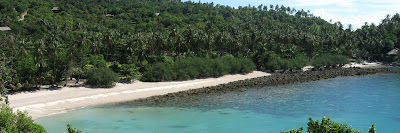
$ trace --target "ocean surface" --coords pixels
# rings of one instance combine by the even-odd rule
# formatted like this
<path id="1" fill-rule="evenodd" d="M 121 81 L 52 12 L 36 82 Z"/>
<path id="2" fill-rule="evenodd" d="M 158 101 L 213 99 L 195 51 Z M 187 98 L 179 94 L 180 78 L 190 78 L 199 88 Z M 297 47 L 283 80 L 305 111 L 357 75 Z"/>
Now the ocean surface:
<path id="1" fill-rule="evenodd" d="M 323 116 L 330 117 L 335 121 L 350 125 L 356 129 L 366 132 L 373 123 L 376 123 L 376 128 L 379 133 L 400 133 L 400 74 L 376 74 L 376 75 L 345 77 L 295 84 L 271 87 L 256 88 L 235 92 L 214 94 L 185 98 L 176 103 L 159 103 L 155 105 L 147 104 L 142 105 L 135 102 L 130 102 L 115 104 L 111 104 L 87 108 L 54 115 L 35 120 L 35 122 L 44 126 L 49 133 L 59 133 L 66 132 L 66 126 L 69 122 L 74 127 L 81 130 L 85 133 L 195 133 L 264 133 L 286 131 L 290 129 L 297 129 L 302 126 L 307 127 L 308 117 L 313 117 L 314 120 L 321 120 Z"/>

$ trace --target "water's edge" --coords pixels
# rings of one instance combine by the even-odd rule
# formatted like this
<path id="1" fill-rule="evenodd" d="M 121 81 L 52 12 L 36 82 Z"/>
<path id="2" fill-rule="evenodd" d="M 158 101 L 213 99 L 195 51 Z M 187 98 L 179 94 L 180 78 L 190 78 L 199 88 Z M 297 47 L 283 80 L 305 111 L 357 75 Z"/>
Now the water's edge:
<path id="1" fill-rule="evenodd" d="M 225 132 L 229 133 L 252 132 L 278 132 L 300 127 L 306 125 L 308 116 L 320 121 L 323 116 L 332 117 L 332 120 L 348 125 L 363 132 L 367 131 L 372 123 L 376 123 L 379 132 L 391 132 L 395 133 L 399 131 L 398 125 L 400 121 L 399 112 L 400 106 L 397 104 L 400 99 L 400 78 L 398 74 L 383 73 L 373 74 L 369 75 L 353 76 L 346 76 L 303 83 L 293 83 L 284 85 L 260 87 L 248 89 L 239 89 L 232 91 L 220 91 L 173 98 L 163 102 L 146 101 L 142 102 L 134 101 L 97 106 L 69 112 L 66 114 L 61 114 L 43 118 L 36 121 L 40 124 L 44 125 L 49 132 L 57 132 L 69 123 L 86 132 L 95 132 L 110 133 L 115 132 L 128 133 L 133 131 L 146 133 L 159 132 L 169 132 L 173 133 L 188 132 Z"/>

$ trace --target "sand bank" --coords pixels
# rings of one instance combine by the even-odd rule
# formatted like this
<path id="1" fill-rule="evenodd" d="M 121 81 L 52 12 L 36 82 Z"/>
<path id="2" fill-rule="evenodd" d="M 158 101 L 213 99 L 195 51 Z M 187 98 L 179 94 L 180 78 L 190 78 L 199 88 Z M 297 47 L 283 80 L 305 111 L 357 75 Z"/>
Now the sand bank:
<path id="1" fill-rule="evenodd" d="M 34 119 L 58 113 L 60 113 L 76 109 L 110 103 L 114 103 L 133 100 L 153 96 L 160 95 L 193 89 L 223 84 L 235 81 L 271 75 L 268 73 L 255 71 L 245 75 L 235 74 L 237 75 L 228 75 L 217 78 L 198 79 L 186 81 L 162 82 L 144 82 L 136 81 L 131 84 L 122 84 L 118 83 L 114 88 L 105 89 L 97 88 L 75 87 L 65 87 L 54 90 L 43 89 L 35 92 L 25 92 L 9 95 L 10 106 L 15 109 L 22 110 L 26 110 L 29 114 Z"/>

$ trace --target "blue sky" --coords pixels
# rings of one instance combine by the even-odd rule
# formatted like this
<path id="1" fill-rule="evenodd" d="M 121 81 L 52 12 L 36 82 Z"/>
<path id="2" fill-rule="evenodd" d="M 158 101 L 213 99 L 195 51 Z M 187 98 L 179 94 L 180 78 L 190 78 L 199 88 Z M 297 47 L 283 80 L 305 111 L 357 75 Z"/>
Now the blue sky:
<path id="1" fill-rule="evenodd" d="M 228 5 L 234 7 L 251 5 L 256 7 L 261 4 L 265 5 L 276 4 L 293 7 L 297 9 L 301 9 L 308 10 L 314 14 L 315 16 L 319 16 L 327 21 L 332 20 L 333 22 L 340 21 L 346 28 L 348 24 L 352 24 L 354 28 L 360 28 L 365 22 L 379 24 L 383 18 L 385 18 L 387 14 L 393 15 L 396 13 L 400 13 L 400 0 L 200 0 L 202 2 L 214 2 L 214 4 Z M 197 3 L 199 0 L 191 0 Z"/>

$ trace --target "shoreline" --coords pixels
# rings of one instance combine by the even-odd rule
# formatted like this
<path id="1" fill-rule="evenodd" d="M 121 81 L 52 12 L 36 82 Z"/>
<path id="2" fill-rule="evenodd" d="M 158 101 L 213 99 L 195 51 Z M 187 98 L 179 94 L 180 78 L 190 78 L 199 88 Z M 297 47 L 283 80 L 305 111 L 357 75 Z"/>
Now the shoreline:
<path id="1" fill-rule="evenodd" d="M 30 116 L 34 119 L 51 115 L 88 107 L 92 106 L 115 103 L 130 101 L 148 97 L 162 95 L 206 87 L 214 86 L 231 82 L 260 77 L 268 76 L 272 74 L 259 71 L 253 71 L 252 73 L 244 74 L 226 75 L 221 77 L 215 78 L 198 79 L 185 81 L 157 82 L 144 82 L 136 81 L 130 84 L 124 84 L 118 83 L 114 88 L 99 88 L 77 87 L 63 87 L 55 90 L 43 89 L 32 92 L 21 92 L 8 95 L 10 104 L 15 110 L 27 111 Z"/>
<path id="2" fill-rule="evenodd" d="M 38 118 L 66 112 L 87 107 L 113 103 L 119 103 L 132 101 L 135 102 L 151 103 L 164 102 L 172 102 L 182 97 L 186 97 L 196 95 L 205 95 L 211 93 L 225 93 L 229 91 L 243 91 L 249 88 L 254 88 L 268 86 L 274 86 L 295 83 L 313 81 L 344 76 L 366 75 L 380 73 L 399 73 L 399 71 L 391 71 L 382 65 L 381 68 L 371 68 L 367 67 L 361 68 L 337 68 L 321 70 L 295 71 L 296 72 L 288 71 L 273 74 L 257 71 L 243 75 L 239 74 L 233 75 L 227 75 L 217 78 L 198 79 L 185 81 L 159 82 L 144 82 L 136 81 L 130 84 L 123 84 L 119 83 L 113 88 L 98 88 L 76 87 L 65 87 L 55 90 L 49 90 L 43 89 L 33 92 L 22 92 L 9 95 L 10 106 L 16 110 L 27 111 L 30 116 L 34 119 Z"/>
<path id="3" fill-rule="evenodd" d="M 388 73 L 386 74 L 395 73 L 400 73 L 400 71 L 394 71 L 390 70 L 386 67 L 375 67 L 353 68 L 337 68 L 322 70 L 294 72 L 288 72 L 273 74 L 270 76 L 260 77 L 231 82 L 230 83 L 209 87 L 205 87 L 201 88 L 162 95 L 149 97 L 136 100 L 132 101 L 141 105 L 150 105 L 160 103 L 173 103 L 183 97 L 196 96 L 206 95 L 212 93 L 225 93 L 235 91 L 244 91 L 251 88 L 255 88 L 271 86 L 276 86 L 297 83 L 309 82 L 314 81 L 325 79 L 329 79 L 338 77 L 349 76 L 358 76 L 375 74 L 382 73 Z"/>

